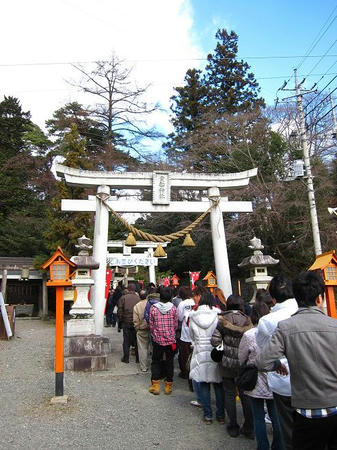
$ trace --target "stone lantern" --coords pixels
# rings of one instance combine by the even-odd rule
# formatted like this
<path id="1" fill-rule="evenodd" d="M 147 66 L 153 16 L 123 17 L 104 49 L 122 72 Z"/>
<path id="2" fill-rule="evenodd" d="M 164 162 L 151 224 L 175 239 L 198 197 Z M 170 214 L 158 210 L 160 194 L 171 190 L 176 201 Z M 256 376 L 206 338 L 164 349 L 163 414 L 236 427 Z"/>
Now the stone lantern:
<path id="1" fill-rule="evenodd" d="M 279 260 L 275 259 L 269 255 L 263 255 L 261 250 L 265 247 L 261 244 L 261 240 L 255 237 L 249 241 L 250 243 L 249 248 L 253 250 L 253 255 L 245 258 L 243 260 L 238 266 L 239 268 L 246 269 L 250 269 L 250 277 L 245 280 L 245 282 L 253 287 L 253 295 L 250 301 L 252 304 L 255 300 L 256 294 L 258 289 L 266 289 L 270 282 L 272 277 L 268 275 L 267 267 L 275 265 L 279 263 Z"/>
<path id="2" fill-rule="evenodd" d="M 106 370 L 108 365 L 108 357 L 111 351 L 109 338 L 101 336 L 96 334 L 94 315 L 94 311 L 88 300 L 89 289 L 94 285 L 94 281 L 91 276 L 91 270 L 99 268 L 99 263 L 95 261 L 93 257 L 89 255 L 89 251 L 92 247 L 88 238 L 82 236 L 78 241 L 77 249 L 80 249 L 78 256 L 72 256 L 71 261 L 76 264 L 76 269 L 72 280 L 72 284 L 76 291 L 75 301 L 70 311 L 71 319 L 67 321 L 67 332 L 64 339 L 65 349 L 65 369 L 75 371 L 90 371 Z"/>
<path id="3" fill-rule="evenodd" d="M 89 251 L 92 247 L 90 244 L 90 240 L 83 235 L 82 237 L 78 239 L 78 245 L 75 247 L 80 249 L 78 256 L 72 256 L 71 261 L 76 264 L 76 269 L 72 279 L 72 284 L 76 291 L 76 299 L 69 313 L 71 317 L 71 319 L 67 321 L 67 336 L 87 335 L 91 335 L 95 334 L 94 311 L 88 300 L 89 289 L 94 284 L 94 280 L 91 277 L 91 269 L 96 269 L 99 267 L 99 263 L 95 261 L 93 257 L 89 255 Z"/>

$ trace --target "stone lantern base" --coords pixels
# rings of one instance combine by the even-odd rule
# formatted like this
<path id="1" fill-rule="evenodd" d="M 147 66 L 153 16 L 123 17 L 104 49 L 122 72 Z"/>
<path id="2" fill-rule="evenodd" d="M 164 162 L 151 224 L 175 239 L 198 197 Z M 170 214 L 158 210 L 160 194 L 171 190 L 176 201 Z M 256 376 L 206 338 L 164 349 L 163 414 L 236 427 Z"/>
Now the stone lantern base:
<path id="1" fill-rule="evenodd" d="M 84 336 L 95 335 L 95 322 L 93 317 L 89 318 L 81 318 L 71 319 L 66 322 L 66 335 L 67 337 L 78 336 Z"/>
<path id="2" fill-rule="evenodd" d="M 108 368 L 108 361 L 111 350 L 110 342 L 109 338 L 95 335 L 85 336 L 68 336 L 64 337 L 64 370 L 81 371 L 87 371 L 87 372 L 107 370 Z M 82 319 L 74 319 L 77 321 Z"/>

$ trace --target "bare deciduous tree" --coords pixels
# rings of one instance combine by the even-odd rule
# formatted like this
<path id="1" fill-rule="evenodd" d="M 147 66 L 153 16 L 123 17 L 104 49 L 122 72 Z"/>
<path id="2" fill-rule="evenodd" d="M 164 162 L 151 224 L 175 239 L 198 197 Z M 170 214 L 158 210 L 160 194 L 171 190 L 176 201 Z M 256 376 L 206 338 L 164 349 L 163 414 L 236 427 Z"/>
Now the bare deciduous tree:
<path id="1" fill-rule="evenodd" d="M 149 105 L 144 99 L 148 86 L 140 87 L 131 81 L 131 69 L 125 67 L 124 63 L 114 56 L 108 61 L 97 61 L 94 68 L 89 71 L 79 64 L 73 66 L 82 74 L 82 78 L 79 83 L 70 83 L 79 87 L 86 93 L 95 96 L 96 101 L 95 104 L 88 106 L 87 109 L 92 117 L 103 125 L 106 136 L 106 144 L 115 150 L 121 150 L 127 153 L 135 153 L 143 159 L 148 159 L 144 154 L 144 141 L 150 139 L 156 139 L 162 136 L 156 129 L 147 127 L 147 119 L 150 114 L 158 110 L 158 105 Z"/>

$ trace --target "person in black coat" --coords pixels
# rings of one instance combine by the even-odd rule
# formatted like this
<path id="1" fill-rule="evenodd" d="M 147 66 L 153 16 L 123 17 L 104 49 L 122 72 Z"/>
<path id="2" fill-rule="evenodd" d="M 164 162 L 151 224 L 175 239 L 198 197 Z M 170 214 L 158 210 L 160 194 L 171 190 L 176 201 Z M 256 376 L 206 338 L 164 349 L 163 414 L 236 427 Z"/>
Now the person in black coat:
<path id="1" fill-rule="evenodd" d="M 117 310 L 118 302 L 123 294 L 122 286 L 118 285 L 115 290 L 112 297 L 112 327 L 115 327 L 117 323 Z"/>
<path id="2" fill-rule="evenodd" d="M 116 325 L 116 321 L 114 325 L 113 324 L 113 308 L 114 310 L 113 303 L 113 295 L 114 295 L 112 290 L 109 290 L 108 298 L 107 298 L 105 314 L 106 316 L 106 325 L 107 327 L 114 326 Z"/>

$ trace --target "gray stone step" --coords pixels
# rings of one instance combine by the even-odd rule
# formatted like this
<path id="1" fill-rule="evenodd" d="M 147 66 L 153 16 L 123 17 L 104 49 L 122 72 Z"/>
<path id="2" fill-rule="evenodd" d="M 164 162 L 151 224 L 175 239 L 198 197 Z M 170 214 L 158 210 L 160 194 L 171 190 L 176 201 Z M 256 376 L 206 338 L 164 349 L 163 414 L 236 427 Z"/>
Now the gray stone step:
<path id="1" fill-rule="evenodd" d="M 101 371 L 108 370 L 108 355 L 99 356 L 95 355 L 89 356 L 68 356 L 64 358 L 64 370 L 89 372 L 92 371 Z"/>
<path id="2" fill-rule="evenodd" d="M 64 369 L 74 371 L 100 371 L 107 370 L 109 366 L 109 362 L 111 354 L 110 338 L 106 337 L 90 335 L 88 336 L 78 336 L 64 337 Z"/>

